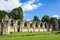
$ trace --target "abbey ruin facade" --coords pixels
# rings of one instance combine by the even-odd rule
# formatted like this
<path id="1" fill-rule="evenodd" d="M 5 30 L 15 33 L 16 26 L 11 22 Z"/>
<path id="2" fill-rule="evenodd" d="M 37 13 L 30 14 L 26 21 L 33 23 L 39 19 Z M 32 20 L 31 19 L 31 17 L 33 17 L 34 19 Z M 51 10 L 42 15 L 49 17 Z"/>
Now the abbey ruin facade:
<path id="1" fill-rule="evenodd" d="M 10 34 L 12 32 L 39 32 L 48 31 L 52 31 L 52 25 L 48 24 L 50 23 L 42 22 L 30 21 L 24 21 L 11 19 L 6 15 L 2 20 L 2 22 L 0 24 L 0 34 L 4 34 L 2 35 L 6 34 Z"/>

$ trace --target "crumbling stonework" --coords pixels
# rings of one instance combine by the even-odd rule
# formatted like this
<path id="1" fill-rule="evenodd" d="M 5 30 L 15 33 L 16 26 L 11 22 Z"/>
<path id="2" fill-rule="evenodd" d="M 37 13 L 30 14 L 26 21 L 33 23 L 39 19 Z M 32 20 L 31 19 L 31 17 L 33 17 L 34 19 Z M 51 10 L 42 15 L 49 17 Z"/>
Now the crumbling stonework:
<path id="1" fill-rule="evenodd" d="M 0 23 L 0 28 L 1 30 L 0 30 L 0 33 L 4 35 L 4 34 L 10 34 L 11 32 L 43 32 L 43 31 L 48 31 L 49 30 L 49 31 L 52 31 L 52 25 L 50 25 L 50 27 L 49 27 L 49 24 L 47 24 L 46 22 L 36 22 L 36 21 L 21 21 L 21 20 L 14 20 L 9 18 L 7 15 L 2 19 L 2 22 Z M 26 26 L 24 25 L 25 23 L 26 22 L 27 25 Z M 20 24 L 18 25 L 18 23 Z M 49 29 L 48 29 L 49 28 Z"/>

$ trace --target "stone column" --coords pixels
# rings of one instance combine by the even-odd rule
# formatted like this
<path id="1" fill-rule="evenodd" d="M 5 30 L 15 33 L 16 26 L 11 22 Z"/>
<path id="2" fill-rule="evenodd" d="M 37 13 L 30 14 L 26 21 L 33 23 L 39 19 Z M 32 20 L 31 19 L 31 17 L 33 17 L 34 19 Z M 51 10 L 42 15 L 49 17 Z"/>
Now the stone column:
<path id="1" fill-rule="evenodd" d="M 6 34 L 10 34 L 10 21 L 8 21 L 7 25 L 4 25 L 6 32 L 5 30 Z"/>
<path id="2" fill-rule="evenodd" d="M 32 22 L 33 31 L 35 32 L 35 28 L 36 22 Z"/>
<path id="3" fill-rule="evenodd" d="M 58 20 L 56 17 L 55 23 L 55 27 L 57 31 L 59 31 Z"/>
<path id="4" fill-rule="evenodd" d="M 14 20 L 14 32 L 18 32 L 17 31 L 18 25 L 17 27 L 18 20 Z"/>
<path id="5" fill-rule="evenodd" d="M 40 33 L 40 22 L 38 22 L 38 27 Z"/>
<path id="6" fill-rule="evenodd" d="M 55 30 L 59 31 L 58 20 L 55 16 L 53 19 L 55 25 L 53 26 L 55 26 Z"/>
<path id="7" fill-rule="evenodd" d="M 43 31 L 45 31 L 45 22 L 41 24 L 44 24 L 42 25 L 43 27 Z"/>
<path id="8" fill-rule="evenodd" d="M 49 25 L 47 23 L 47 31 L 49 31 Z"/>
<path id="9" fill-rule="evenodd" d="M 7 25 L 7 33 L 10 34 L 10 19 Z"/>
<path id="10" fill-rule="evenodd" d="M 20 31 L 23 32 L 24 22 L 25 21 L 21 21 Z"/>
<path id="11" fill-rule="evenodd" d="M 30 21 L 27 21 L 28 32 L 30 32 Z"/>
<path id="12" fill-rule="evenodd" d="M 52 25 L 50 25 L 50 30 L 48 31 L 52 31 Z"/>

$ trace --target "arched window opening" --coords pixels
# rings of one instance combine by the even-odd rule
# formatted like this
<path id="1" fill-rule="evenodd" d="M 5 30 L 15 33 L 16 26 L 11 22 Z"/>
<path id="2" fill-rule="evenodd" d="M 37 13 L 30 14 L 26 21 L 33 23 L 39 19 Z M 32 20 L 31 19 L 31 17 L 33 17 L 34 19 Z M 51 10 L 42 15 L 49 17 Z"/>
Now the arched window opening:
<path id="1" fill-rule="evenodd" d="M 27 27 L 27 22 L 26 23 L 25 21 L 24 26 Z"/>
<path id="2" fill-rule="evenodd" d="M 14 24 L 12 19 L 11 22 L 10 26 L 13 26 Z"/>
<path id="3" fill-rule="evenodd" d="M 30 28 L 32 28 L 32 22 L 30 25 Z"/>
<path id="4" fill-rule="evenodd" d="M 40 25 L 41 29 L 42 27 L 42 22 Z"/>
<path id="5" fill-rule="evenodd" d="M 45 22 L 45 28 L 47 28 L 47 24 Z"/>
<path id="6" fill-rule="evenodd" d="M 21 22 L 19 20 L 17 24 L 19 27 L 21 24 Z"/>
<path id="7" fill-rule="evenodd" d="M 36 27 L 38 27 L 38 24 L 36 22 Z"/>

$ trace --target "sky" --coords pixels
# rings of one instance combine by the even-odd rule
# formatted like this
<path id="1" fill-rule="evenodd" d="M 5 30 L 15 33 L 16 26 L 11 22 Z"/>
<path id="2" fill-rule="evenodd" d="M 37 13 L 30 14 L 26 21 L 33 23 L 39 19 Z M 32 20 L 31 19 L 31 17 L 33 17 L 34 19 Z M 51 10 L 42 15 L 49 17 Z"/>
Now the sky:
<path id="1" fill-rule="evenodd" d="M 0 0 L 0 10 L 3 10 L 9 12 L 15 8 L 20 7 L 22 7 L 24 15 L 24 20 L 32 20 L 34 16 L 38 16 L 40 20 L 41 20 L 44 15 L 47 15 L 51 17 L 55 17 L 60 18 L 60 0 Z"/>

